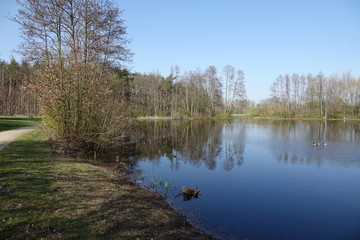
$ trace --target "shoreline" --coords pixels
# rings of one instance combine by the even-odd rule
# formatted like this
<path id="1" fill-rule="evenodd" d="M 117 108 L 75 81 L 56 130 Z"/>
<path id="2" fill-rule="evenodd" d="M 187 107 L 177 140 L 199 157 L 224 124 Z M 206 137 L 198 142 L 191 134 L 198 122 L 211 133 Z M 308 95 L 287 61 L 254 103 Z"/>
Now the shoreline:
<path id="1" fill-rule="evenodd" d="M 299 117 L 290 118 L 280 117 L 260 117 L 256 116 L 240 115 L 242 116 L 221 117 L 211 117 L 213 118 L 205 117 L 192 117 L 194 118 L 184 117 L 181 118 L 177 117 L 165 117 L 153 116 L 137 117 L 133 119 L 138 120 L 206 120 L 226 120 L 241 119 L 262 120 L 288 120 L 319 121 L 360 121 L 360 118 L 329 118 L 325 119 L 321 118 Z"/>
<path id="2" fill-rule="evenodd" d="M 124 164 L 105 166 L 86 160 L 68 157 L 60 153 L 55 152 L 41 130 L 38 129 L 24 135 L 9 145 L 0 152 L 0 200 L 2 207 L 0 234 L 3 238 L 22 239 L 48 239 L 65 238 L 98 239 L 215 239 L 189 223 L 184 216 L 178 213 L 166 202 L 162 196 L 137 186 L 128 179 L 128 175 L 123 170 L 119 170 Z"/>

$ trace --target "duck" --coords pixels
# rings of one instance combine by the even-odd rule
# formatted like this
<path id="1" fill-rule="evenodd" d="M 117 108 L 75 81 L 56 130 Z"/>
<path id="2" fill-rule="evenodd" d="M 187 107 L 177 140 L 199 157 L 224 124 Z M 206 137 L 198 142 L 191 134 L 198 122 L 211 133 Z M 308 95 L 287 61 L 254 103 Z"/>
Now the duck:
<path id="1" fill-rule="evenodd" d="M 312 146 L 313 144 L 313 147 L 318 146 L 320 146 L 320 143 L 318 142 L 313 142 Z"/>
<path id="2" fill-rule="evenodd" d="M 322 144 L 323 146 L 327 146 L 327 143 L 323 142 Z"/>

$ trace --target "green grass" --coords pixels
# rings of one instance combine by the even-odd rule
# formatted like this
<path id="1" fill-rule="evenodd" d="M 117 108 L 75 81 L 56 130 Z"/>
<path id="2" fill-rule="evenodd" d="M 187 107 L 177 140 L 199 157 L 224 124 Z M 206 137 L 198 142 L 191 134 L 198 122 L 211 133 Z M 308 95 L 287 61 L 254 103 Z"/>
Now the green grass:
<path id="1" fill-rule="evenodd" d="M 318 117 L 293 117 L 289 118 L 285 117 L 269 116 L 255 116 L 248 114 L 232 114 L 231 116 L 234 118 L 244 118 L 255 119 L 274 120 L 321 120 L 321 121 L 325 119 Z M 342 121 L 345 119 L 341 118 L 329 118 L 326 120 L 333 121 Z M 346 121 L 359 121 L 360 119 L 358 118 L 346 118 Z"/>
<path id="2" fill-rule="evenodd" d="M 24 127 L 41 124 L 41 118 L 37 118 L 19 117 L 0 117 L 0 132 L 3 131 L 10 130 L 18 128 Z"/>
<path id="3" fill-rule="evenodd" d="M 249 116 L 249 114 L 232 114 L 231 116 L 234 118 L 248 118 Z"/>
<path id="4" fill-rule="evenodd" d="M 41 129 L 37 129 L 23 136 L 0 151 L 0 233 L 1 239 L 151 239 L 210 239 L 210 237 L 202 234 L 196 229 L 188 224 L 183 217 L 175 213 L 159 195 L 144 190 L 128 182 L 127 175 L 113 167 L 94 165 L 87 161 L 66 157 L 55 152 Z"/>

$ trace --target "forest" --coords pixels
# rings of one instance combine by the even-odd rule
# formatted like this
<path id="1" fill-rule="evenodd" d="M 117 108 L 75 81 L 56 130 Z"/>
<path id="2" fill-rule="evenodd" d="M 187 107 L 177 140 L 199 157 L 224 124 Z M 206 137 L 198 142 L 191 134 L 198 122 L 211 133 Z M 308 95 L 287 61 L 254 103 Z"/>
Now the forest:
<path id="1" fill-rule="evenodd" d="M 126 69 L 115 67 L 111 68 L 112 76 L 112 82 L 109 87 L 118 93 L 118 101 L 123 105 L 132 106 L 126 111 L 130 117 L 146 117 L 150 116 L 161 117 L 184 118 L 214 117 L 218 116 L 227 117 L 234 113 L 257 117 L 304 118 L 360 118 L 360 77 L 355 77 L 348 73 L 340 75 L 335 74 L 328 77 L 321 72 L 315 76 L 311 75 L 290 74 L 280 75 L 271 83 L 270 89 L 271 95 L 257 104 L 247 98 L 244 73 L 240 70 L 236 71 L 231 65 L 226 65 L 219 74 L 216 66 L 209 66 L 204 72 L 199 69 L 181 74 L 178 66 L 171 67 L 171 74 L 165 77 L 158 73 L 131 73 Z M 41 114 L 41 105 L 39 93 L 34 88 L 38 80 L 34 74 L 40 67 L 38 63 L 32 65 L 25 61 L 18 63 L 14 58 L 10 62 L 0 61 L 0 74 L 1 78 L 0 93 L 0 115 L 18 115 L 37 116 Z"/>
<path id="2" fill-rule="evenodd" d="M 284 118 L 321 118 L 325 119 L 334 118 L 360 118 L 360 77 L 354 77 L 348 72 L 341 75 L 334 74 L 327 77 L 321 72 L 315 76 L 311 74 L 304 75 L 294 74 L 279 75 L 272 83 L 270 87 L 271 95 L 269 98 L 263 100 L 253 108 L 248 108 L 248 113 L 255 116 L 272 116 Z"/>
<path id="3" fill-rule="evenodd" d="M 126 69 L 115 67 L 108 68 L 112 76 L 112 80 L 108 87 L 115 91 L 119 97 L 118 101 L 132 107 L 129 109 L 128 114 L 133 117 L 145 117 L 149 116 L 162 117 L 184 118 L 213 117 L 218 113 L 226 113 L 228 117 L 232 113 L 243 113 L 246 109 L 248 102 L 246 94 L 244 73 L 240 70 L 236 71 L 234 67 L 230 65 L 226 65 L 223 69 L 221 76 L 215 66 L 210 66 L 204 71 L 198 70 L 186 72 L 180 77 L 178 66 L 171 67 L 171 74 L 165 77 L 158 73 L 131 73 Z M 42 66 L 38 63 L 32 65 L 25 61 L 18 63 L 14 58 L 9 63 L 4 60 L 0 61 L 1 83 L 0 115 L 32 115 L 36 116 L 41 114 L 40 90 L 38 91 L 34 88 L 40 82 L 37 78 L 35 74 Z"/>

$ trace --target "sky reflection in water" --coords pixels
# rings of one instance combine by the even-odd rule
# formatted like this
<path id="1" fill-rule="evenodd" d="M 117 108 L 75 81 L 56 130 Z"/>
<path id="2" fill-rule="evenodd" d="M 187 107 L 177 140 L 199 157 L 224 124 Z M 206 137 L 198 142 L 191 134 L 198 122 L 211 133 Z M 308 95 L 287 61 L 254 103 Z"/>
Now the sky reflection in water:
<path id="1" fill-rule="evenodd" d="M 192 223 L 199 225 L 205 230 L 221 238 L 254 239 L 360 239 L 360 122 L 288 121 L 250 121 L 238 120 L 233 122 L 195 121 L 152 121 L 139 123 L 141 130 L 139 135 L 134 138 L 142 154 L 134 157 L 138 160 L 138 167 L 143 173 L 145 185 L 151 186 L 151 179 L 157 183 L 156 188 L 161 194 L 166 192 L 168 201 L 178 210 L 187 216 Z M 200 198 L 187 201 L 175 197 L 183 185 L 193 187 L 198 186 L 202 193 Z M 311 146 L 313 141 L 326 142 L 327 146 Z M 164 189 L 164 182 L 168 182 L 169 188 Z"/>

